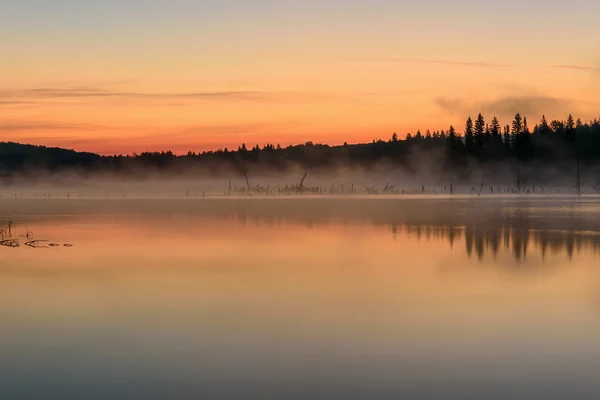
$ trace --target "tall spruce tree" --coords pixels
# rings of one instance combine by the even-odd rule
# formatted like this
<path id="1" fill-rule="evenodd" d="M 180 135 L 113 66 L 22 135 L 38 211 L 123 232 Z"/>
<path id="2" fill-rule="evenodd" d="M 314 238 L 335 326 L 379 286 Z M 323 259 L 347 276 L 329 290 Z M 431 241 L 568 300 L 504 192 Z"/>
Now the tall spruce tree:
<path id="1" fill-rule="evenodd" d="M 474 133 L 473 122 L 470 116 L 467 120 L 466 122 L 464 134 L 465 140 L 465 144 L 466 150 L 470 153 L 474 151 L 475 146 Z"/>
<path id="2" fill-rule="evenodd" d="M 513 147 L 518 139 L 518 137 L 523 131 L 523 120 L 520 114 L 521 113 L 517 113 L 514 118 L 512 123 L 511 130 L 511 140 Z"/>
<path id="3" fill-rule="evenodd" d="M 575 141 L 575 123 L 573 118 L 571 114 L 569 114 L 567 120 L 565 124 L 565 133 L 567 141 L 571 143 Z"/>
<path id="4" fill-rule="evenodd" d="M 485 141 L 485 137 L 486 129 L 485 122 L 484 118 L 480 112 L 475 122 L 474 134 L 475 136 L 475 148 L 479 151 L 484 147 Z"/>
<path id="5" fill-rule="evenodd" d="M 490 131 L 492 136 L 500 136 L 501 132 L 501 128 L 498 119 L 494 116 L 492 120 L 491 125 Z"/>
<path id="6" fill-rule="evenodd" d="M 542 119 L 541 119 L 539 124 L 538 131 L 540 136 L 547 136 L 551 131 L 550 127 L 546 119 L 545 115 L 542 115 Z"/>
<path id="7" fill-rule="evenodd" d="M 503 134 L 503 142 L 504 146 L 508 149 L 510 149 L 511 145 L 511 138 L 510 131 L 510 127 L 511 126 L 507 125 L 504 127 Z"/>
<path id="8" fill-rule="evenodd" d="M 458 138 L 458 136 L 454 127 L 451 125 L 447 133 L 447 138 L 451 141 L 456 141 Z"/>

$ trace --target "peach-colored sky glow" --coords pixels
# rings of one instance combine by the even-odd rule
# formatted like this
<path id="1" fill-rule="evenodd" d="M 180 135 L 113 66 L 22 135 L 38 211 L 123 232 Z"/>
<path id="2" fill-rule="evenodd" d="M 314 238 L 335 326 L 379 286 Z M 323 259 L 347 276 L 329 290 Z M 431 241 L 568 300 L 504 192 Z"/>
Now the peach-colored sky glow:
<path id="1" fill-rule="evenodd" d="M 228 0 L 217 2 L 175 0 L 138 2 L 51 0 L 10 1 L 0 17 L 0 140 L 59 146 L 108 154 L 170 149 L 179 153 L 268 143 L 290 144 L 311 141 L 324 143 L 363 142 L 423 130 L 446 129 L 452 123 L 461 131 L 466 117 L 481 112 L 489 119 L 495 115 L 505 124 L 517 111 L 527 116 L 532 126 L 544 113 L 549 118 L 565 118 L 570 112 L 586 120 L 600 115 L 600 55 L 596 43 L 600 30 L 593 17 L 600 11 L 598 3 L 586 0 L 520 3 L 513 0 L 498 2 L 386 1 L 365 2 L 332 0 L 299 3 L 285 0 L 281 2 Z"/>

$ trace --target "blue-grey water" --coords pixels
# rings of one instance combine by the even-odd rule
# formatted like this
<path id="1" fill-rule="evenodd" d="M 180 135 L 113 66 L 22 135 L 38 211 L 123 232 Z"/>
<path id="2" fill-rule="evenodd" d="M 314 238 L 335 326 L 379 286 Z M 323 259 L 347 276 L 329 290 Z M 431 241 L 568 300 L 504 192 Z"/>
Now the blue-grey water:
<path id="1" fill-rule="evenodd" d="M 367 198 L 205 199 L 0 199 L 3 240 L 16 241 L 19 247 L 0 246 L 0 399 L 296 399 L 335 398 L 354 399 L 600 399 L 600 199 L 592 197 L 396 198 L 392 196 Z"/>

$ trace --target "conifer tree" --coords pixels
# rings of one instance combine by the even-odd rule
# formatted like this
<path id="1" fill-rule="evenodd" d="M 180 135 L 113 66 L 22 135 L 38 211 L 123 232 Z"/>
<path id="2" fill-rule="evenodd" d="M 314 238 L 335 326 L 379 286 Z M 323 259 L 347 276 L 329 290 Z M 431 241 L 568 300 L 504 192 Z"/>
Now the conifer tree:
<path id="1" fill-rule="evenodd" d="M 517 113 L 514 118 L 512 123 L 511 134 L 516 135 L 520 134 L 523 130 L 523 120 L 520 114 L 521 113 Z"/>
<path id="2" fill-rule="evenodd" d="M 464 135 L 465 139 L 465 146 L 468 152 L 473 152 L 473 151 L 475 147 L 474 135 L 473 124 L 471 117 L 468 117 L 468 118 L 466 122 Z"/>
<path id="3" fill-rule="evenodd" d="M 565 133 L 567 141 L 572 142 L 575 140 L 575 123 L 573 118 L 571 114 L 569 114 L 567 120 L 565 124 Z"/>
<path id="4" fill-rule="evenodd" d="M 510 127 L 511 126 L 507 125 L 504 127 L 503 134 L 503 142 L 506 148 L 510 148 L 511 146 Z"/>
<path id="5" fill-rule="evenodd" d="M 490 130 L 492 136 L 500 136 L 501 132 L 501 128 L 498 119 L 495 117 L 493 117 Z"/>
<path id="6" fill-rule="evenodd" d="M 523 131 L 523 121 L 521 116 L 520 113 L 517 113 L 514 118 L 512 123 L 511 130 L 511 142 L 513 146 L 513 148 L 515 144 L 518 139 L 518 137 Z"/>
<path id="7" fill-rule="evenodd" d="M 457 136 L 455 128 L 451 125 L 448 131 L 447 135 L 448 141 L 449 139 L 452 143 L 453 142 L 457 140 Z"/>
<path id="8" fill-rule="evenodd" d="M 549 134 L 551 130 L 550 131 L 550 127 L 545 117 L 545 115 L 543 115 L 541 120 L 539 124 L 539 128 L 538 129 L 540 136 L 544 136 Z"/>
<path id="9" fill-rule="evenodd" d="M 477 150 L 481 150 L 483 148 L 485 141 L 485 122 L 484 118 L 480 112 L 475 122 L 474 134 L 475 136 L 475 146 Z"/>

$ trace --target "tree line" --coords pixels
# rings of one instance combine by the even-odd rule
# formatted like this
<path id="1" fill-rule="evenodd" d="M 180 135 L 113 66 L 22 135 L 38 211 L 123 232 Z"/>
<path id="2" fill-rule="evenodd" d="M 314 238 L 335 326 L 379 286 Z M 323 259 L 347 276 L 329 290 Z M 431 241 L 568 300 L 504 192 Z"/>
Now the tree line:
<path id="1" fill-rule="evenodd" d="M 409 171 L 414 168 L 409 157 L 416 151 L 426 152 L 436 150 L 444 167 L 456 170 L 474 168 L 471 160 L 482 164 L 494 162 L 521 164 L 536 161 L 549 164 L 579 160 L 585 165 L 600 161 L 600 122 L 598 118 L 585 122 L 570 115 L 564 120 L 548 121 L 544 115 L 531 128 L 526 116 L 516 113 L 510 124 L 502 125 L 495 116 L 488 120 L 480 113 L 474 119 L 469 116 L 460 132 L 453 126 L 443 130 L 409 133 L 401 140 L 395 132 L 388 140 L 378 139 L 368 143 L 333 146 L 311 142 L 283 147 L 278 144 L 255 145 L 249 149 L 244 143 L 234 150 L 222 149 L 177 155 L 170 151 L 154 152 L 144 152 L 139 154 L 106 156 L 63 149 L 12 143 L 0 143 L 0 174 L 5 175 L 15 171 L 40 170 L 58 171 L 63 170 L 77 170 L 85 172 L 110 171 L 124 174 L 149 168 L 184 173 L 194 166 L 210 174 L 232 167 L 242 170 L 254 167 L 280 171 L 284 171 L 293 165 L 308 169 L 325 169 L 340 166 L 356 166 L 370 168 L 382 160 L 405 167 Z"/>

